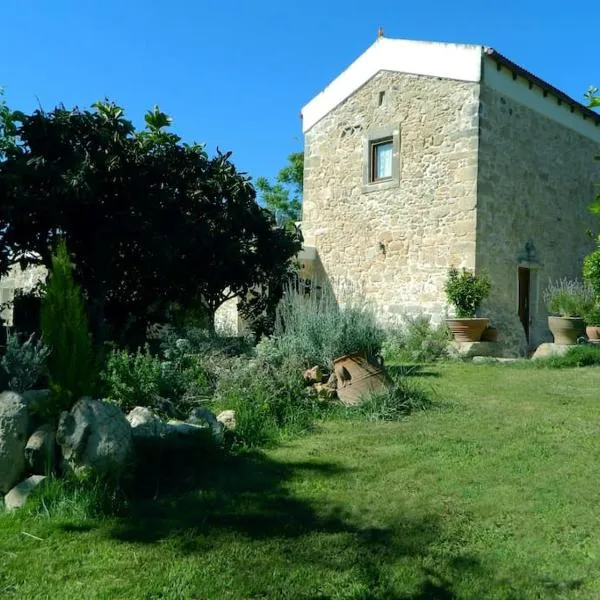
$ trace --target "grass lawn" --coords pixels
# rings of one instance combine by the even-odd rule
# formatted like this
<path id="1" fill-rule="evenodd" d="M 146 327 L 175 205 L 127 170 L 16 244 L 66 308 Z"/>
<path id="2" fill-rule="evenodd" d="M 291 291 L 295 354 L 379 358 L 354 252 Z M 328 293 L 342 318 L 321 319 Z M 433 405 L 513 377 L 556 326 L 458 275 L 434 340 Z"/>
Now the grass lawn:
<path id="1" fill-rule="evenodd" d="M 85 519 L 64 511 L 36 516 L 25 512 L 0 516 L 0 598 L 85 598 L 310 599 L 600 598 L 600 369 L 537 370 L 510 366 L 453 364 L 429 369 L 418 380 L 435 389 L 436 407 L 393 424 L 335 421 L 321 424 L 315 433 L 268 452 L 233 458 L 212 467 L 201 489 L 138 504 L 126 518 Z"/>

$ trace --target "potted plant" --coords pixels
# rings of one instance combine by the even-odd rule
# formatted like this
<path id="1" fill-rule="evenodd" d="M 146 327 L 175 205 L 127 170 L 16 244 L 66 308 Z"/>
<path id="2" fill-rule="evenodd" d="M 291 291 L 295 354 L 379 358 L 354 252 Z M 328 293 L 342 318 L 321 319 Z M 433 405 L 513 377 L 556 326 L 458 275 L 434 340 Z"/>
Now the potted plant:
<path id="1" fill-rule="evenodd" d="M 586 334 L 589 340 L 595 342 L 600 342 L 600 305 L 596 304 L 584 314 L 584 320 L 586 327 Z"/>
<path id="2" fill-rule="evenodd" d="M 444 288 L 448 302 L 455 307 L 456 318 L 446 320 L 448 326 L 454 337 L 455 341 L 464 342 L 474 342 L 479 341 L 488 324 L 488 319 L 482 318 L 476 318 L 476 314 L 481 304 L 489 295 L 491 286 L 489 278 L 485 273 L 477 275 L 465 269 L 461 271 L 453 267 L 448 270 L 448 276 Z"/>
<path id="3" fill-rule="evenodd" d="M 594 292 L 590 286 L 579 280 L 571 280 L 564 278 L 550 283 L 544 292 L 544 298 L 549 313 L 548 326 L 554 338 L 554 343 L 561 345 L 573 345 L 577 344 L 577 339 L 585 335 L 585 328 L 584 315 L 592 309 L 595 303 Z"/>

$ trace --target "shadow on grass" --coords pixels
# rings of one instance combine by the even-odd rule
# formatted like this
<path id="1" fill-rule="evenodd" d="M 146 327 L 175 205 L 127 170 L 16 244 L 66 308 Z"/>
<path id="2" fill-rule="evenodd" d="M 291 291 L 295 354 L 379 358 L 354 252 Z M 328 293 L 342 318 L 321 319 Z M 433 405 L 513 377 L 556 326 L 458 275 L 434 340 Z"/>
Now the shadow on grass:
<path id="1" fill-rule="evenodd" d="M 201 476 L 180 481 L 177 487 L 158 498 L 139 499 L 130 505 L 130 513 L 118 521 L 108 534 L 114 539 L 127 543 L 152 544 L 168 540 L 183 555 L 201 554 L 242 540 L 250 544 L 267 540 L 270 554 L 264 555 L 265 566 L 284 557 L 297 565 L 332 574 L 347 573 L 361 586 L 369 591 L 365 598 L 393 600 L 444 599 L 456 598 L 451 581 L 426 570 L 416 592 L 411 595 L 399 595 L 394 580 L 394 567 L 398 568 L 398 562 L 410 556 L 420 564 L 422 558 L 430 556 L 429 547 L 442 536 L 440 519 L 436 516 L 418 517 L 402 516 L 388 528 L 360 525 L 361 519 L 349 514 L 340 506 L 312 502 L 294 495 L 287 486 L 293 478 L 309 479 L 317 486 L 327 485 L 323 480 L 347 476 L 349 470 L 330 462 L 278 462 L 259 452 L 217 459 Z M 445 564 L 444 573 L 456 573 L 456 581 L 460 580 L 460 572 L 480 570 L 476 559 L 456 560 L 455 564 Z M 301 597 L 329 598 L 325 595 L 310 596 Z M 402 507 L 398 507 L 398 513 L 402 515 Z"/>

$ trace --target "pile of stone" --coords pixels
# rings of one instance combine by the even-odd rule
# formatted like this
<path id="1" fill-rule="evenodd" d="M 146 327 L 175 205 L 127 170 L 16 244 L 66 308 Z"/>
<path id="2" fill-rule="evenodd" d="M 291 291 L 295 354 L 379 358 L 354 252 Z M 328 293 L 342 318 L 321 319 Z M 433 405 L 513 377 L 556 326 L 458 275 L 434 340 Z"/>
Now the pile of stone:
<path id="1" fill-rule="evenodd" d="M 304 371 L 303 378 L 310 392 L 320 399 L 329 400 L 333 400 L 337 399 L 337 378 L 334 372 L 329 374 L 324 372 L 318 365 Z"/>
<path id="2" fill-rule="evenodd" d="M 224 431 L 235 429 L 235 411 L 224 411 L 217 416 L 205 408 L 193 409 L 186 421 L 163 421 L 146 407 L 136 407 L 126 416 L 118 406 L 101 400 L 82 398 L 67 412 L 62 412 L 56 427 L 42 421 L 37 415 L 49 413 L 43 409 L 50 401 L 50 394 L 46 389 L 22 393 L 6 392 L 0 393 L 0 494 L 5 494 L 4 503 L 9 510 L 23 505 L 31 491 L 43 482 L 49 474 L 70 472 L 118 478 L 133 466 L 139 442 L 161 444 L 167 451 L 209 436 L 218 443 L 223 442 Z"/>

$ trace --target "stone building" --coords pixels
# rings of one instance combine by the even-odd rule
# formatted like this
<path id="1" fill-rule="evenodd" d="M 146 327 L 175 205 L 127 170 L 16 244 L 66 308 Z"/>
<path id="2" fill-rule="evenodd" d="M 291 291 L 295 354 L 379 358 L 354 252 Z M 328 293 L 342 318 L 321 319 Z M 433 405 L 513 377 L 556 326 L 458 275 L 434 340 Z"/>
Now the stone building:
<path id="1" fill-rule="evenodd" d="M 411 41 L 380 38 L 302 110 L 305 145 L 304 207 L 302 225 L 307 255 L 316 253 L 317 268 L 330 281 L 348 280 L 360 286 L 383 320 L 391 320 L 403 314 L 428 313 L 437 322 L 448 312 L 443 287 L 450 265 L 489 272 L 493 290 L 481 313 L 499 328 L 507 353 L 521 352 L 550 338 L 542 292 L 550 279 L 580 277 L 582 261 L 593 245 L 586 231 L 596 225 L 588 210 L 600 178 L 599 164 L 594 161 L 600 143 L 600 116 L 488 47 Z"/>

